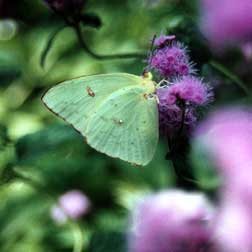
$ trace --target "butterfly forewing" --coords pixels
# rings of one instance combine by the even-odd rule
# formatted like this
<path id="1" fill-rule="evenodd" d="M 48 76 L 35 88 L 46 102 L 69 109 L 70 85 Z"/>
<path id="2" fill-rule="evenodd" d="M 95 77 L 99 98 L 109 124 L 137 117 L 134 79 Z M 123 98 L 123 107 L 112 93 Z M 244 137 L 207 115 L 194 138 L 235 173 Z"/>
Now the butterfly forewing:
<path id="1" fill-rule="evenodd" d="M 129 86 L 139 85 L 142 81 L 141 77 L 133 75 L 121 73 L 114 74 L 97 75 L 82 77 L 64 82 L 52 88 L 44 95 L 42 99 L 46 106 L 53 112 L 65 120 L 85 136 L 86 127 L 89 120 L 97 109 L 106 98 L 114 92 L 122 88 Z"/>

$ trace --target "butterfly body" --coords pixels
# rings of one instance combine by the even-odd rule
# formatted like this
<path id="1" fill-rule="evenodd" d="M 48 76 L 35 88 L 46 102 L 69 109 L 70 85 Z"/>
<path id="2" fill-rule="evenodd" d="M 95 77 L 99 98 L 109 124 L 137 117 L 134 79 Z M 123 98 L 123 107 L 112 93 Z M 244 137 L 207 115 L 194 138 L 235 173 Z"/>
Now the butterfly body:
<path id="1" fill-rule="evenodd" d="M 52 88 L 46 93 L 42 99 L 45 104 L 49 109 L 72 125 L 76 129 L 85 137 L 89 145 L 99 151 L 113 157 L 119 158 L 128 162 L 140 165 L 145 165 L 150 162 L 154 155 L 158 139 L 158 121 L 157 102 L 156 97 L 151 95 L 155 93 L 155 84 L 150 77 L 142 77 L 128 74 L 118 73 L 116 74 L 108 74 L 83 77 L 64 82 Z"/>

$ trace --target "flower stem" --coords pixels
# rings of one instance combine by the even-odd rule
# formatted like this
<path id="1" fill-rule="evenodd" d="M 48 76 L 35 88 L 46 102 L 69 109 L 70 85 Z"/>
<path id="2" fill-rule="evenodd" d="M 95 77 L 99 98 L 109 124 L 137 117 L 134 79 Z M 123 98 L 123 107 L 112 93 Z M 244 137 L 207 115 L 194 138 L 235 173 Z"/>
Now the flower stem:
<path id="1" fill-rule="evenodd" d="M 182 101 L 181 106 L 182 114 L 180 127 L 178 131 L 177 138 L 178 138 L 182 135 L 184 127 L 185 120 L 186 110 L 186 105 L 184 101 Z"/>
<path id="2" fill-rule="evenodd" d="M 45 65 L 46 58 L 49 52 L 52 47 L 54 41 L 58 34 L 65 28 L 66 28 L 66 27 L 65 23 L 64 25 L 59 26 L 51 35 L 48 41 L 46 46 L 43 51 L 42 54 L 40 61 L 40 64 L 43 69 Z"/>
<path id="3" fill-rule="evenodd" d="M 83 248 L 83 236 L 82 231 L 78 223 L 72 222 L 71 223 L 71 224 L 73 232 L 74 239 L 73 252 L 82 252 Z"/>
<path id="4" fill-rule="evenodd" d="M 231 72 L 231 71 L 221 64 L 215 61 L 210 61 L 210 63 L 209 64 L 215 69 L 221 73 L 232 81 L 243 90 L 245 94 L 251 97 L 252 97 L 252 94 L 243 81 L 237 76 Z"/>
<path id="5" fill-rule="evenodd" d="M 107 55 L 103 55 L 97 54 L 90 49 L 87 45 L 84 39 L 82 34 L 80 25 L 78 24 L 75 25 L 71 27 L 75 30 L 75 31 L 80 45 L 83 50 L 87 53 L 94 58 L 98 60 L 105 60 L 118 59 L 122 59 L 139 58 L 143 58 L 147 55 L 140 53 L 135 53 L 119 54 Z"/>
<path id="6" fill-rule="evenodd" d="M 198 188 L 198 184 L 190 170 L 186 161 L 186 159 L 183 155 L 183 150 L 180 150 L 176 144 L 177 143 L 172 142 L 170 138 L 168 136 L 167 140 L 169 152 L 167 153 L 166 158 L 169 162 L 169 168 L 171 167 L 173 170 L 176 176 L 176 186 L 189 190 L 193 190 Z M 177 141 L 180 139 L 176 138 L 175 140 Z"/>

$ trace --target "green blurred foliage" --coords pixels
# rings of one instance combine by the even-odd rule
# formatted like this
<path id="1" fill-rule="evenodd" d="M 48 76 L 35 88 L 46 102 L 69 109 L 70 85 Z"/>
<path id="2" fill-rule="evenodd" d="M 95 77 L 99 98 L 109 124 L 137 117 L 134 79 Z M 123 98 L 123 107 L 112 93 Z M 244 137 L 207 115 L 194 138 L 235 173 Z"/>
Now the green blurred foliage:
<path id="1" fill-rule="evenodd" d="M 98 61 L 89 56 L 78 45 L 75 34 L 71 28 L 66 28 L 60 32 L 54 41 L 47 56 L 44 69 L 40 65 L 40 58 L 50 36 L 62 24 L 62 20 L 53 13 L 39 0 L 17 2 L 16 9 L 7 13 L 12 23 L 4 23 L 0 18 L 0 198 L 0 252 L 17 252 L 72 251 L 76 242 L 75 233 L 81 230 L 83 235 L 84 251 L 95 252 L 126 251 L 127 217 L 130 209 L 134 206 L 137 199 L 146 193 L 176 186 L 176 176 L 171 165 L 165 158 L 167 150 L 166 143 L 161 140 L 154 160 L 146 167 L 134 167 L 121 161 L 110 158 L 93 150 L 85 143 L 83 138 L 69 126 L 53 115 L 45 108 L 40 99 L 43 93 L 50 87 L 63 80 L 79 76 L 99 73 L 122 72 L 141 74 L 146 63 L 139 59 L 129 59 Z M 216 57 L 209 50 L 197 27 L 197 1 L 177 0 L 157 0 L 99 1 L 89 0 L 86 7 L 88 12 L 95 13 L 102 19 L 102 27 L 98 30 L 86 27 L 84 31 L 84 36 L 88 44 L 95 52 L 103 54 L 142 52 L 147 55 L 153 35 L 164 32 L 177 34 L 178 39 L 189 46 L 192 59 L 196 62 L 200 73 L 210 82 L 216 84 L 216 102 L 212 107 L 235 102 L 244 103 L 248 101 L 242 90 L 236 86 L 229 73 L 213 67 L 210 61 Z M 89 196 L 93 206 L 90 214 L 79 221 L 78 228 L 70 223 L 58 226 L 50 217 L 50 209 L 62 193 L 73 189 L 80 189 Z M 191 157 L 181 157 L 182 164 L 187 169 L 192 169 L 188 160 L 193 160 L 193 169 L 198 187 L 205 191 L 214 190 L 218 187 L 216 174 L 212 175 L 213 167 L 207 167 L 203 154 L 193 150 Z M 221 59 L 230 71 L 235 72 L 241 64 L 241 55 L 237 54 Z M 242 77 L 249 82 L 251 76 L 246 73 Z"/>

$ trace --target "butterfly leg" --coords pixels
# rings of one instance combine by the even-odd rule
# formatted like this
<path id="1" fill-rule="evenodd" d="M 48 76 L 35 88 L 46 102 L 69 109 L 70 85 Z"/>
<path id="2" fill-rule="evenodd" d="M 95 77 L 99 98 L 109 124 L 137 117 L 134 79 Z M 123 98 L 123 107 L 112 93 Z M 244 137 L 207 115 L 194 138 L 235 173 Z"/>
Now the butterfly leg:
<path id="1" fill-rule="evenodd" d="M 157 88 L 160 88 L 161 87 L 164 82 L 167 86 L 171 84 L 170 82 L 164 79 L 163 79 L 157 84 Z"/>

